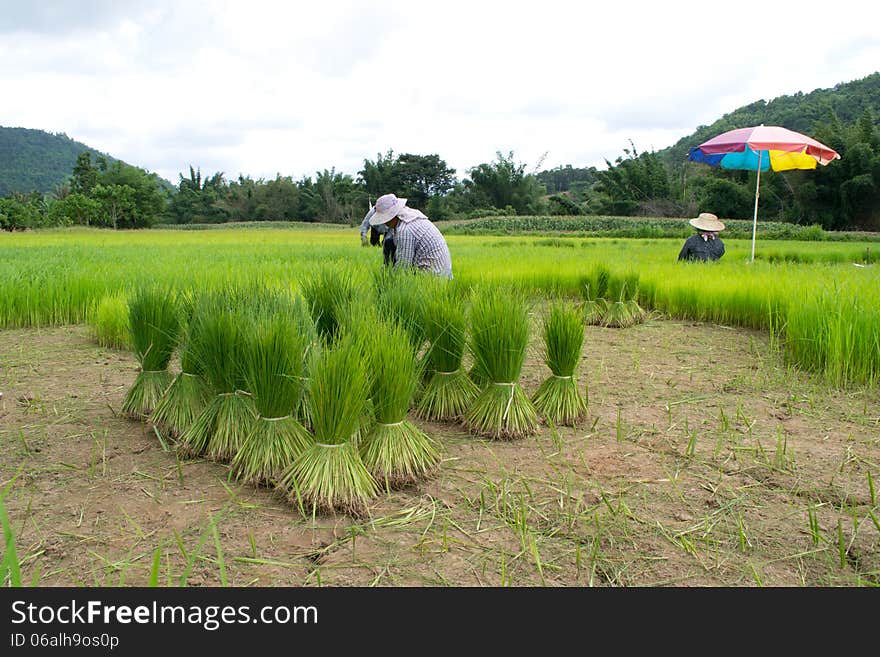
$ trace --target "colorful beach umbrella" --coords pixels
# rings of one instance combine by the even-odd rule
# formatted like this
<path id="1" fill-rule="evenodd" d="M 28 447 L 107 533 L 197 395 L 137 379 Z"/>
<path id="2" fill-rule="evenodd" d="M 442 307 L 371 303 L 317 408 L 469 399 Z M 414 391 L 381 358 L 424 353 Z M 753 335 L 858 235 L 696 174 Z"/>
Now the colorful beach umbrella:
<path id="1" fill-rule="evenodd" d="M 815 169 L 818 164 L 826 165 L 841 157 L 836 151 L 806 135 L 778 126 L 767 126 L 763 125 L 730 130 L 690 149 L 688 159 L 724 169 L 748 170 L 757 172 L 753 225 L 751 260 L 754 261 L 760 178 L 761 171 L 783 171 L 797 169 Z"/>

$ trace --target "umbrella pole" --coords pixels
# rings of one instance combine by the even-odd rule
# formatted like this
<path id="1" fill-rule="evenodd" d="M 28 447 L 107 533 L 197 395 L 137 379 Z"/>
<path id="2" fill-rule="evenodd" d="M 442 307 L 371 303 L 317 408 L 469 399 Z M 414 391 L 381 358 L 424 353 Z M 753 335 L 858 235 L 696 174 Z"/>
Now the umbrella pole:
<path id="1" fill-rule="evenodd" d="M 757 176 L 756 187 L 754 211 L 753 224 L 752 246 L 751 253 L 751 262 L 754 262 L 757 219 L 760 180 L 762 151 L 758 150 L 758 155 Z"/>

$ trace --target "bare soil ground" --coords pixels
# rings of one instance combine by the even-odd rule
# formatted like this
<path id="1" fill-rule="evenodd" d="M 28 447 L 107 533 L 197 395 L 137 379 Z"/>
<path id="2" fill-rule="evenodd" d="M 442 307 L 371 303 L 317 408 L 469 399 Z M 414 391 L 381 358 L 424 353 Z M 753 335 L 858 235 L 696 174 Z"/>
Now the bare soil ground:
<path id="1" fill-rule="evenodd" d="M 537 436 L 504 443 L 473 436 L 457 425 L 421 423 L 443 446 L 445 456 L 436 476 L 417 487 L 384 495 L 373 504 L 367 521 L 343 516 L 307 518 L 269 490 L 236 483 L 223 463 L 179 459 L 148 425 L 121 418 L 118 410 L 138 368 L 133 355 L 95 346 L 83 326 L 0 331 L 0 484 L 15 533 L 24 580 L 41 585 L 147 585 L 157 553 L 159 585 L 362 586 L 856 586 L 880 584 L 880 398 L 877 391 L 834 391 L 812 376 L 788 369 L 763 333 L 653 318 L 628 330 L 588 327 L 579 381 L 589 389 L 589 414 L 578 427 L 542 428 Z M 521 382 L 531 394 L 548 373 L 534 343 Z"/>

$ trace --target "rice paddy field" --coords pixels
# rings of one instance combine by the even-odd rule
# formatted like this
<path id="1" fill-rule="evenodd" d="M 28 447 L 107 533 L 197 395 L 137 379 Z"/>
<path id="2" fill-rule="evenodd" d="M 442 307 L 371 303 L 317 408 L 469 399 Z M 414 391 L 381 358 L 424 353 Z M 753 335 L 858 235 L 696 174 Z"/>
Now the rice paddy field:
<path id="1" fill-rule="evenodd" d="M 873 242 L 758 241 L 753 263 L 750 240 L 725 239 L 727 253 L 718 264 L 677 263 L 681 239 L 449 235 L 455 281 L 441 284 L 383 274 L 379 249 L 361 247 L 356 228 L 305 225 L 297 228 L 123 231 L 66 230 L 0 235 L 0 477 L 6 582 L 29 585 L 436 586 L 713 586 L 859 587 L 880 585 L 880 276 Z"/>

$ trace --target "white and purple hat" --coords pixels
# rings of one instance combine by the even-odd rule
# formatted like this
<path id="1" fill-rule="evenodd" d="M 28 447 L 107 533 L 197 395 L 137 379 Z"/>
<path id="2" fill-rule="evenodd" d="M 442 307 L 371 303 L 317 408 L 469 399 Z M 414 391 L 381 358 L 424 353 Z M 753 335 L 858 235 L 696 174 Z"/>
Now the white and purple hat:
<path id="1" fill-rule="evenodd" d="M 401 212 L 406 206 L 407 199 L 395 197 L 397 196 L 390 193 L 382 196 L 377 199 L 374 207 L 375 212 L 369 221 L 371 226 L 375 226 L 387 223 Z"/>

